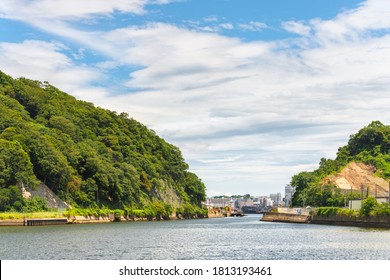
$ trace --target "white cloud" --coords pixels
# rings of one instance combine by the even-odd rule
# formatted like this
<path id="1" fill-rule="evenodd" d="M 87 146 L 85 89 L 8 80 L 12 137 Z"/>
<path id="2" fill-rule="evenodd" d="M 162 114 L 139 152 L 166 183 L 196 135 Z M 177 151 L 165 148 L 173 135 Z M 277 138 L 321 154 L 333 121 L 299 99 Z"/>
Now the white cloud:
<path id="1" fill-rule="evenodd" d="M 64 91 L 72 92 L 81 98 L 85 97 L 82 90 L 92 90 L 90 83 L 102 78 L 102 74 L 97 70 L 89 67 L 78 66 L 68 57 L 62 51 L 67 48 L 62 44 L 53 42 L 47 42 L 32 40 L 27 40 L 21 43 L 0 43 L 0 60 L 1 70 L 15 77 L 24 77 L 36 80 L 47 81 Z M 106 93 L 100 89 L 95 89 L 96 93 L 93 98 L 103 97 Z M 80 95 L 76 94 L 80 91 Z"/>
<path id="2" fill-rule="evenodd" d="M 232 30 L 234 29 L 234 25 L 231 23 L 221 23 L 223 24 L 219 24 L 218 26 L 223 29 Z"/>
<path id="3" fill-rule="evenodd" d="M 217 16 L 213 15 L 207 17 L 206 18 L 205 16 L 204 21 L 209 22 L 218 22 L 218 20 L 219 20 Z"/>
<path id="4" fill-rule="evenodd" d="M 248 23 L 243 23 L 238 25 L 240 29 L 246 30 L 249 31 L 260 31 L 269 27 L 264 23 L 255 21 L 251 21 Z"/>
<path id="5" fill-rule="evenodd" d="M 4 17 L 21 20 L 30 19 L 37 19 L 74 20 L 82 18 L 87 18 L 96 15 L 108 15 L 113 13 L 116 11 L 137 14 L 141 14 L 145 13 L 144 7 L 149 4 L 166 4 L 173 1 L 165 0 L 156 1 L 146 0 L 116 0 L 114 1 L 100 0 L 37 0 L 33 1 L 29 0 L 2 0 L 0 4 L 0 11 Z"/>
<path id="6" fill-rule="evenodd" d="M 301 22 L 299 22 L 293 21 L 283 22 L 282 26 L 285 30 L 289 32 L 298 34 L 299 35 L 306 36 L 310 35 L 311 27 Z"/>

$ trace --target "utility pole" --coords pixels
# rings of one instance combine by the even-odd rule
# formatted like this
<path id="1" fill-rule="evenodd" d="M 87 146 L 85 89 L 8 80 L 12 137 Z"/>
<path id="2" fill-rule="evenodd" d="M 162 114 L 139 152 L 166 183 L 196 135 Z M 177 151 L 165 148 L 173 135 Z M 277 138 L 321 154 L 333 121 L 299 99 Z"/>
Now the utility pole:
<path id="1" fill-rule="evenodd" d="M 388 194 L 388 202 L 390 205 L 390 183 L 389 181 Z"/>
<path id="2" fill-rule="evenodd" d="M 378 185 L 376 183 L 375 185 L 375 198 L 377 198 L 377 189 Z"/>

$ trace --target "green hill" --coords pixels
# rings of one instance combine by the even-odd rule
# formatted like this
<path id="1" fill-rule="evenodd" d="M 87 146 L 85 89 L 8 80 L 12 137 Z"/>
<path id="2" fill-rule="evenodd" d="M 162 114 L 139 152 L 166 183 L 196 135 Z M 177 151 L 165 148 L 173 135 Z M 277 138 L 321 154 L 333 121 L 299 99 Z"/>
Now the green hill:
<path id="1" fill-rule="evenodd" d="M 293 197 L 293 205 L 298 206 L 306 205 L 317 206 L 343 206 L 346 200 L 354 198 L 364 198 L 374 192 L 375 188 L 382 189 L 386 184 L 379 184 L 377 179 L 368 177 L 376 177 L 384 179 L 383 181 L 390 179 L 390 126 L 385 125 L 378 121 L 373 121 L 370 125 L 361 129 L 355 134 L 351 135 L 347 145 L 339 148 L 335 159 L 329 159 L 321 158 L 318 169 L 311 171 L 305 171 L 293 176 L 290 184 L 295 188 L 295 193 Z M 345 181 L 348 180 L 350 189 L 339 188 L 336 183 L 338 177 Z M 361 168 L 373 170 L 369 172 L 361 172 Z M 366 167 L 352 163 L 361 163 L 366 165 Z M 387 192 L 387 188 L 381 193 Z M 352 166 L 357 166 L 359 170 Z"/>
<path id="2" fill-rule="evenodd" d="M 33 189 L 42 182 L 64 201 L 73 206 L 86 208 L 95 207 L 115 209 L 133 208 L 140 209 L 153 205 L 176 208 L 183 207 L 199 207 L 205 198 L 205 186 L 197 176 L 189 171 L 179 148 L 168 143 L 142 124 L 131 118 L 125 113 L 118 113 L 97 107 L 90 103 L 78 100 L 49 84 L 24 78 L 14 79 L 0 71 L 0 211 L 20 210 L 31 202 L 22 198 L 17 185 L 22 183 Z M 33 203 L 40 203 L 39 199 Z"/>

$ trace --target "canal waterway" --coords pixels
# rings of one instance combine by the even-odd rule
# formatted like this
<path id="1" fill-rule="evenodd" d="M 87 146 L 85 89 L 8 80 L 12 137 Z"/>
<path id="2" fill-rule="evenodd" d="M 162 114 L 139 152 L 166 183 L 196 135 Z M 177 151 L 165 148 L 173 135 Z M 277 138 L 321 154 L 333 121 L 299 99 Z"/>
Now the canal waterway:
<path id="1" fill-rule="evenodd" d="M 186 220 L 154 222 L 132 222 L 97 224 L 24 227 L 0 227 L 0 259 L 23 260 L 45 260 L 50 259 L 59 260 L 63 259 L 74 260 L 149 260 L 153 259 L 164 260 L 203 260 L 207 259 L 216 260 L 224 259 L 229 260 L 344 260 L 390 260 L 390 230 L 303 224 L 278 223 L 260 222 L 260 215 L 249 215 L 244 217 L 236 217 L 212 219 Z"/>

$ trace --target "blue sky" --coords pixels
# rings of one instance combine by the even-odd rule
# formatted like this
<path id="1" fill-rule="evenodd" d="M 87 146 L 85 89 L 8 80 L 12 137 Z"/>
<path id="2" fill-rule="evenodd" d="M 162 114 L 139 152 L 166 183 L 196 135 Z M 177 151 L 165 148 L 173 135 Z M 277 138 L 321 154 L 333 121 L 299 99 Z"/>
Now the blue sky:
<path id="1" fill-rule="evenodd" d="M 198 174 L 206 184 L 209 195 L 240 194 L 266 195 L 283 191 L 293 175 L 301 171 L 315 169 L 321 157 L 334 158 L 338 147 L 346 144 L 350 135 L 375 119 L 389 125 L 390 85 L 390 2 L 381 0 L 301 1 L 278 0 L 272 1 L 248 0 L 119 0 L 2 0 L 0 4 L 0 69 L 14 77 L 23 76 L 48 82 L 80 99 L 92 102 L 96 105 L 119 112 L 126 112 L 181 149 L 190 169 Z"/>

